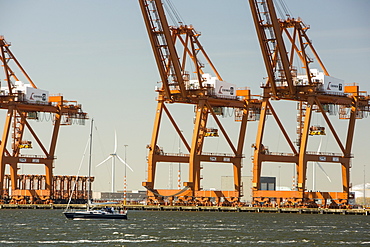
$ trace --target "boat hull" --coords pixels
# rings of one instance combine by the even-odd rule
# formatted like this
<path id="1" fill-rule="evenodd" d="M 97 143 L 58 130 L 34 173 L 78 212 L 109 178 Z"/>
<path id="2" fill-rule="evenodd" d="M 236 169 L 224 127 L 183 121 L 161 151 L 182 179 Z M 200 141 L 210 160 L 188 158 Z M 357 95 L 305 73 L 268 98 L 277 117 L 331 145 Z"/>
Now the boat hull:
<path id="1" fill-rule="evenodd" d="M 105 213 L 89 211 L 85 211 L 87 212 L 64 212 L 64 215 L 69 219 L 127 219 L 127 215 L 126 213 L 120 214 L 122 213 Z"/>

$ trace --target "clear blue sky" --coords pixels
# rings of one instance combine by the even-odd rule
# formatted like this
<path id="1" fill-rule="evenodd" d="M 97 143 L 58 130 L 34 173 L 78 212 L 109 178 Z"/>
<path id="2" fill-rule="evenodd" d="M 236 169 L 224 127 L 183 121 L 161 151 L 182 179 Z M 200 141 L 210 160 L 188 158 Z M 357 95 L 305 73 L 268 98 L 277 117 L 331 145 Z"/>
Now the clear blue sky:
<path id="1" fill-rule="evenodd" d="M 124 145 L 127 144 L 127 160 L 135 172 L 128 171 L 128 189 L 142 189 L 141 182 L 145 180 L 147 145 L 150 141 L 156 104 L 154 88 L 159 77 L 143 21 L 138 2 L 133 0 L 80 0 L 76 1 L 36 0 L 17 0 L 12 1 L 1 1 L 0 32 L 12 45 L 11 49 L 39 88 L 46 90 L 53 94 L 62 93 L 66 99 L 77 100 L 95 121 L 98 130 L 94 137 L 94 150 L 93 163 L 97 164 L 113 151 L 114 135 L 116 129 L 118 137 L 118 154 L 124 159 Z M 255 95 L 261 93 L 260 84 L 266 75 L 247 0 L 222 1 L 218 0 L 189 1 L 172 0 L 180 14 L 187 24 L 191 24 L 202 33 L 201 42 L 224 79 L 241 87 L 249 86 Z M 343 0 L 285 0 L 294 17 L 301 17 L 311 28 L 308 34 L 331 75 L 349 82 L 358 82 L 363 90 L 370 91 L 369 72 L 370 66 L 370 18 L 368 14 L 370 0 L 347 1 Z M 88 137 L 90 120 L 83 126 L 62 127 L 57 148 L 57 156 L 54 173 L 64 175 L 76 175 Z M 363 164 L 370 168 L 368 147 L 370 117 L 357 122 L 353 152 L 355 156 L 351 175 L 353 184 L 363 183 Z M 204 188 L 220 188 L 221 175 L 232 175 L 232 167 L 204 164 Z M 94 189 L 100 191 L 110 191 L 110 163 L 92 170 L 96 178 Z M 254 143 L 257 123 L 250 123 L 245 144 L 245 155 L 243 175 L 251 175 L 250 144 Z M 171 112 L 183 114 L 180 126 L 189 140 L 191 136 L 192 109 L 181 106 L 172 106 Z M 266 144 L 273 151 L 285 151 L 280 133 L 271 131 L 271 139 L 266 138 Z M 178 152 L 178 137 L 170 133 L 160 141 L 166 152 Z M 168 163 L 159 167 L 158 187 L 166 188 L 168 184 Z M 281 166 L 282 185 L 291 186 L 291 166 Z M 290 120 L 286 123 L 294 140 L 295 130 L 295 111 L 280 114 Z M 220 137 L 209 142 L 213 152 L 228 152 Z M 123 167 L 117 163 L 116 189 L 122 190 L 123 186 Z M 42 166 L 22 166 L 21 173 L 44 173 Z M 339 168 L 331 165 L 324 167 L 337 182 L 340 176 Z M 277 167 L 267 165 L 263 175 L 278 175 Z M 330 151 L 331 138 L 327 137 L 323 142 L 323 151 Z M 317 149 L 319 139 L 315 139 L 311 148 L 313 152 Z M 345 123 L 336 121 L 339 131 L 344 130 Z M 229 130 L 239 126 L 231 120 Z M 322 187 L 332 187 L 322 178 Z M 86 175 L 87 169 L 85 164 L 81 174 Z M 41 131 L 46 138 L 51 134 L 46 131 Z M 36 124 L 40 130 L 40 126 L 52 126 L 48 124 Z M 0 126 L 3 125 L 3 110 Z M 210 180 L 211 173 L 216 175 Z"/>

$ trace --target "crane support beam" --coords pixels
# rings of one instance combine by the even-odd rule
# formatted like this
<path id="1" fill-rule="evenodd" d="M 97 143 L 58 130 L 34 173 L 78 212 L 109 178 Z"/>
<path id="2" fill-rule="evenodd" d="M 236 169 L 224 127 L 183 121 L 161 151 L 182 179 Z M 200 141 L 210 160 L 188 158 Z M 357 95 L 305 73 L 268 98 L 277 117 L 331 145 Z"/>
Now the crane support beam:
<path id="1" fill-rule="evenodd" d="M 346 157 L 350 157 L 351 155 L 352 145 L 354 136 L 355 126 L 357 116 L 358 108 L 358 100 L 357 95 L 354 95 L 354 100 L 351 106 L 351 110 L 350 117 L 348 125 L 346 144 L 346 147 L 344 155 Z M 349 158 L 347 162 L 342 162 L 342 181 L 343 191 L 349 194 L 350 190 L 350 160 Z"/>
<path id="2" fill-rule="evenodd" d="M 261 155 L 265 154 L 266 152 L 264 145 L 262 144 L 263 142 L 264 131 L 265 127 L 267 114 L 268 110 L 268 102 L 269 98 L 264 98 L 261 107 L 261 111 L 259 123 L 257 133 L 256 142 L 254 146 L 255 151 L 254 149 L 253 170 L 253 178 L 252 183 L 253 191 L 259 190 L 260 188 L 260 180 L 263 160 Z"/>
<path id="3" fill-rule="evenodd" d="M 204 138 L 204 134 L 206 127 L 208 116 L 208 111 L 209 109 L 206 104 L 206 100 L 200 100 L 196 108 L 196 114 L 193 135 L 191 149 L 190 153 L 189 168 L 189 182 L 183 185 L 190 187 L 192 190 L 196 191 L 200 190 L 200 168 L 201 170 L 200 163 L 200 159 L 199 157 L 202 153 L 203 144 Z"/>
<path id="4" fill-rule="evenodd" d="M 306 185 L 307 162 L 306 153 L 308 143 L 309 131 L 312 116 L 314 99 L 312 97 L 308 102 L 305 117 L 302 136 L 301 135 L 301 140 L 299 153 L 298 168 L 298 191 L 303 192 L 305 191 Z"/>
<path id="5" fill-rule="evenodd" d="M 3 131 L 2 140 L 0 144 L 0 190 L 0 196 L 4 195 L 3 194 L 4 182 L 5 169 L 5 165 L 8 164 L 4 162 L 4 160 L 6 156 L 6 145 L 3 144 L 7 143 L 10 131 L 12 116 L 13 118 L 14 108 L 9 108 L 8 111 L 5 121 L 4 127 L 5 125 L 5 127 Z M 2 199 L 1 197 L 0 200 Z"/>
<path id="6" fill-rule="evenodd" d="M 148 162 L 148 170 L 147 175 L 148 173 L 147 181 L 143 182 L 143 186 L 153 190 L 154 187 L 155 173 L 156 169 L 156 165 L 157 161 L 156 156 L 160 154 L 159 146 L 157 144 L 159 133 L 162 115 L 163 112 L 164 102 L 163 98 L 160 98 L 158 101 L 155 118 L 151 141 L 151 143 L 149 147 Z"/>
<path id="7" fill-rule="evenodd" d="M 233 162 L 234 182 L 234 190 L 238 193 L 237 197 L 241 197 L 242 185 L 241 179 L 242 173 L 242 164 L 243 152 L 244 144 L 246 136 L 247 127 L 249 111 L 249 107 L 247 104 L 246 107 L 243 111 L 242 120 L 240 126 L 239 136 L 238 139 L 237 152 L 235 153 L 236 157 L 239 157 Z"/>

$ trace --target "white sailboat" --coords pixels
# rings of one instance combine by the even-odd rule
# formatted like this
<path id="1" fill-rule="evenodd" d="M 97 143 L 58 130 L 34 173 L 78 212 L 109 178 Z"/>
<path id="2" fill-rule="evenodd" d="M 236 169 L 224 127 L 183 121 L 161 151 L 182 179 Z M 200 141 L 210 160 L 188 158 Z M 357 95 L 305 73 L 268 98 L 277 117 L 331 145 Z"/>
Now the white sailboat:
<path id="1" fill-rule="evenodd" d="M 63 213 L 68 219 L 127 219 L 127 210 L 114 210 L 114 207 L 96 210 L 98 209 L 93 209 L 90 196 L 91 196 L 91 183 L 90 179 L 91 175 L 91 164 L 92 142 L 93 122 L 93 118 L 91 122 L 90 140 L 89 163 L 88 175 L 89 179 L 88 188 L 88 201 L 86 210 L 76 211 L 69 210 L 69 203 L 66 209 Z"/>

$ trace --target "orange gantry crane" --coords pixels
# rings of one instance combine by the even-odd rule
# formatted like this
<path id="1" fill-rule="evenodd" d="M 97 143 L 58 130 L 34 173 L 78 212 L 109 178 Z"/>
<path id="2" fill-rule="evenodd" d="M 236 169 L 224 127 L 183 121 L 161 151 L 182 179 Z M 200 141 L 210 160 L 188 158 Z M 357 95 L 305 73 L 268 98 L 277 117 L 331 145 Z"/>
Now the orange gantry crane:
<path id="1" fill-rule="evenodd" d="M 283 20 L 277 17 L 273 0 L 249 0 L 251 10 L 268 78 L 263 87 L 263 97 L 257 137 L 254 145 L 253 172 L 253 195 L 254 203 L 260 205 L 269 205 L 274 204 L 290 206 L 294 205 L 301 206 L 317 206 L 319 200 L 323 205 L 327 205 L 329 198 L 332 206 L 347 205 L 350 198 L 350 180 L 351 152 L 356 120 L 362 118 L 369 110 L 369 97 L 366 92 L 360 91 L 357 84 L 347 84 L 343 81 L 330 76 L 307 35 L 308 26 L 303 23 L 301 19 L 294 19 L 289 16 Z M 307 191 L 307 162 L 326 162 L 334 164 L 340 164 L 342 177 L 342 191 L 338 192 Z M 262 190 L 260 184 L 261 173 L 263 164 L 268 162 L 279 165 L 283 163 L 290 163 L 295 165 L 296 177 L 295 188 L 291 191 L 272 191 Z M 319 126 L 312 126 L 311 120 L 314 113 L 321 115 L 335 140 L 341 153 L 325 153 L 309 152 L 307 148 L 310 136 L 325 134 L 324 128 Z M 295 146 L 276 111 L 271 103 L 271 99 L 298 102 L 298 126 L 297 130 L 298 138 Z M 268 114 L 272 115 L 292 152 L 284 154 L 272 152 L 266 148 L 264 141 L 266 118 Z M 338 110 L 340 119 L 348 119 L 348 127 L 344 142 L 340 137 L 328 115 L 332 113 L 334 109 Z M 315 60 L 319 63 L 320 70 L 312 68 L 311 63 Z M 300 62 L 303 73 L 297 73 L 297 66 Z"/>
<path id="2" fill-rule="evenodd" d="M 223 81 L 199 41 L 200 33 L 196 32 L 193 27 L 183 24 L 176 26 L 169 26 L 161 0 L 139 0 L 142 13 L 161 79 L 162 87 L 157 89 L 158 94 L 157 101 L 158 101 L 151 142 L 148 146 L 149 150 L 148 159 L 148 174 L 147 181 L 143 182 L 143 186 L 148 189 L 148 203 L 170 203 L 194 205 L 199 204 L 229 204 L 238 203 L 241 196 L 241 173 L 244 142 L 246 132 L 247 122 L 260 112 L 258 100 L 252 99 L 249 89 L 236 90 L 235 85 Z M 227 164 L 232 164 L 234 177 L 234 190 L 230 191 L 212 190 L 203 190 L 201 183 L 202 176 L 201 171 L 204 162 Z M 183 183 L 185 189 L 156 189 L 155 182 L 157 165 L 159 162 L 182 163 L 189 163 L 189 180 Z M 158 143 L 163 112 L 167 116 L 185 147 L 188 154 L 173 154 L 165 153 Z M 195 117 L 191 142 L 187 141 L 180 128 L 168 109 L 167 104 L 189 104 L 195 108 Z M 220 120 L 217 113 L 224 108 L 230 108 L 239 113 L 240 128 L 237 143 L 234 144 Z M 208 153 L 203 151 L 204 141 L 205 136 L 216 136 L 222 134 L 231 150 L 232 154 Z M 215 76 L 205 73 L 204 66 L 200 61 L 200 57 L 206 60 Z M 215 121 L 220 131 L 208 128 L 207 123 L 210 118 Z M 187 69 L 187 63 L 191 63 L 194 69 L 191 74 Z M 190 74 L 196 77 L 191 79 Z"/>
<path id="3" fill-rule="evenodd" d="M 74 101 L 65 101 L 62 95 L 51 96 L 48 91 L 38 89 L 9 48 L 11 43 L 6 42 L 3 36 L 0 36 L 0 48 L 1 52 L 0 57 L 4 71 L 5 79 L 5 85 L 1 85 L 0 102 L 0 108 L 7 110 L 2 138 L 0 145 L 0 204 L 10 200 L 14 203 L 23 202 L 27 201 L 31 203 L 35 200 L 47 203 L 52 202 L 52 198 L 53 163 L 55 159 L 55 152 L 60 125 L 71 125 L 72 123 L 83 124 L 87 118 L 87 114 L 82 111 L 81 105 Z M 45 166 L 45 179 L 42 186 L 37 189 L 20 189 L 20 185 L 18 179 L 19 164 L 27 165 L 42 164 Z M 53 125 L 52 133 L 49 145 L 45 145 L 30 123 L 30 120 L 37 120 L 43 114 L 50 114 Z M 5 196 L 4 179 L 7 164 L 10 168 L 10 175 L 11 191 L 10 195 Z M 22 150 L 38 147 L 42 154 L 36 155 L 22 154 Z M 22 73 L 28 83 L 21 82 L 15 71 Z M 32 136 L 34 142 L 25 139 L 26 130 L 28 135 Z"/>

